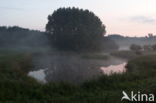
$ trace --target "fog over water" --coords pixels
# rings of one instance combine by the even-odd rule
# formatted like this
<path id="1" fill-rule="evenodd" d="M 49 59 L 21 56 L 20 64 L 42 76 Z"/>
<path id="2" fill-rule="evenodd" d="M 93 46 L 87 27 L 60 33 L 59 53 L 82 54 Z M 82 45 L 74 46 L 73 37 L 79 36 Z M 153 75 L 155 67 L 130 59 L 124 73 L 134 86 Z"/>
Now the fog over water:
<path id="1" fill-rule="evenodd" d="M 30 71 L 28 74 L 28 76 L 35 78 L 38 82 L 44 83 L 48 82 L 46 81 L 46 77 L 45 70 L 47 69 L 39 69 L 41 70 L 34 71 Z"/>
<path id="2" fill-rule="evenodd" d="M 31 73 L 33 77 L 38 79 L 40 80 L 41 78 L 44 83 L 46 79 L 47 82 L 63 82 L 76 83 L 80 83 L 86 81 L 86 80 L 95 79 L 100 76 L 103 75 L 104 75 L 103 72 L 104 70 L 99 68 L 107 67 L 105 68 L 109 69 L 111 68 L 106 68 L 111 65 L 116 65 L 121 64 L 126 61 L 125 60 L 113 57 L 110 56 L 110 58 L 106 60 L 89 59 L 83 58 L 82 58 L 81 54 L 72 53 L 60 52 L 53 52 L 55 53 L 50 53 L 42 54 L 34 56 L 34 64 L 35 66 L 34 71 L 36 71 L 37 72 L 32 72 L 35 74 L 33 75 L 31 71 Z M 119 66 L 118 65 L 116 69 L 113 69 L 116 71 L 122 68 L 118 68 L 123 66 Z M 123 67 L 125 65 L 124 63 Z M 112 67 L 115 68 L 115 67 L 116 66 Z M 39 69 L 42 68 L 44 69 Z M 113 71 L 112 68 L 111 70 Z M 40 77 L 35 77 L 38 76 Z M 44 80 L 43 78 L 44 76 Z"/>

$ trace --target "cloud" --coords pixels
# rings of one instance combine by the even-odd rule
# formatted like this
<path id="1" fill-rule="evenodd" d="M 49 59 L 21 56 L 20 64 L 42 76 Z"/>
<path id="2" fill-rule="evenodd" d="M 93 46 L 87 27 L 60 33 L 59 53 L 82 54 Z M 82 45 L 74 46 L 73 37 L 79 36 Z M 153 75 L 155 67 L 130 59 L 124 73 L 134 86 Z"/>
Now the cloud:
<path id="1" fill-rule="evenodd" d="M 156 19 L 150 17 L 142 16 L 134 16 L 136 17 L 132 17 L 131 16 L 130 21 L 141 23 L 148 24 L 156 24 Z"/>

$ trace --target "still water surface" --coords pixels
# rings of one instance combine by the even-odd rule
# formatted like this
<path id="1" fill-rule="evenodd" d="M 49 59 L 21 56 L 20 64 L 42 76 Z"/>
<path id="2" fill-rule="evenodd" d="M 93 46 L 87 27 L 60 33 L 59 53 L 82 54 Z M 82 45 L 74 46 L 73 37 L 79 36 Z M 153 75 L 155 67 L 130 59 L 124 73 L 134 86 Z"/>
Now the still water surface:
<path id="1" fill-rule="evenodd" d="M 34 78 L 38 81 L 42 83 L 47 83 L 49 79 L 48 77 L 53 78 L 53 77 L 57 79 L 58 77 L 58 81 L 59 80 L 58 76 L 57 78 L 54 76 L 51 75 L 55 75 L 58 74 L 58 75 L 60 74 L 55 71 L 57 73 L 53 73 L 50 69 L 46 68 L 47 69 L 41 69 L 34 71 L 30 71 L 28 74 L 28 76 L 30 76 Z M 125 61 L 124 63 L 115 65 L 104 66 L 100 67 L 100 69 L 104 75 L 111 75 L 115 73 L 119 73 L 120 74 L 124 72 L 126 72 L 126 68 L 125 67 L 127 63 Z M 70 71 L 71 72 L 67 73 L 68 75 L 67 78 L 65 76 L 63 80 L 61 77 L 61 80 L 66 81 L 67 79 L 68 78 L 76 78 L 81 79 L 79 78 L 84 79 L 80 77 L 84 75 L 85 75 L 87 76 L 86 71 L 84 74 L 80 73 L 82 74 L 78 74 L 81 72 L 77 72 L 73 71 L 74 72 Z M 69 73 L 72 73 L 76 73 L 72 74 L 71 76 Z M 74 79 L 69 79 L 72 80 Z M 50 74 L 51 76 L 49 76 Z"/>

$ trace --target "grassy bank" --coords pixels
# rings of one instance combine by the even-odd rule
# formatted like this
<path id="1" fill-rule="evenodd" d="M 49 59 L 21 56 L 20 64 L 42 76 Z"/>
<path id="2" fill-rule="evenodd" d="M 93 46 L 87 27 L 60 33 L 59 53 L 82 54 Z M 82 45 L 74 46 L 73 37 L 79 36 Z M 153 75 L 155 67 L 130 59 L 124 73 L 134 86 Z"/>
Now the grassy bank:
<path id="1" fill-rule="evenodd" d="M 139 55 L 135 53 L 137 52 L 132 51 L 130 51 L 126 50 L 128 51 L 125 50 L 123 51 L 116 51 L 111 53 L 111 55 L 117 57 L 127 59 L 132 59 L 139 56 Z"/>
<path id="2" fill-rule="evenodd" d="M 88 59 L 101 60 L 108 60 L 109 58 L 109 56 L 105 54 L 101 54 L 95 53 L 94 54 L 92 53 L 90 54 L 85 54 L 84 56 L 84 54 L 80 57 L 84 59 Z"/>
<path id="3" fill-rule="evenodd" d="M 37 83 L 34 79 L 27 76 L 27 72 L 32 68 L 31 60 L 31 56 L 30 54 L 16 53 L 8 53 L 4 52 L 6 53 L 1 53 L 0 58 L 0 103 L 120 103 L 121 101 L 122 94 L 122 90 L 124 90 L 128 93 L 133 90 L 134 91 L 140 91 L 144 93 L 156 93 L 156 74 L 155 76 L 156 70 L 156 64 L 155 66 L 156 60 L 156 55 L 147 56 L 139 57 L 130 61 L 127 66 L 129 72 L 122 75 L 115 74 L 111 76 L 103 76 L 97 80 L 88 81 L 82 84 L 75 86 L 71 84 L 61 83 L 49 83 L 44 85 L 42 84 Z"/>

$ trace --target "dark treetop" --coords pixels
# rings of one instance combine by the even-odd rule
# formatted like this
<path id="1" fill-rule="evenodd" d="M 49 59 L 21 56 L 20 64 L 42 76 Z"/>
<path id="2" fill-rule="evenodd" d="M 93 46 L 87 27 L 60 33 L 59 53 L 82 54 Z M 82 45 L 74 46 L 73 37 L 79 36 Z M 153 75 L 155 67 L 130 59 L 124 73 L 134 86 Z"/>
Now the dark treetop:
<path id="1" fill-rule="evenodd" d="M 105 32 L 105 27 L 102 23 L 101 21 L 94 13 L 87 10 L 80 9 L 76 8 L 61 8 L 57 10 L 52 13 L 54 14 L 48 16 L 48 22 L 46 26 L 46 32 L 50 34 L 51 36 L 53 45 L 57 48 L 63 50 L 95 50 L 100 48 L 99 45 L 101 44 L 99 44 L 102 39 L 103 38 L 106 31 Z"/>

